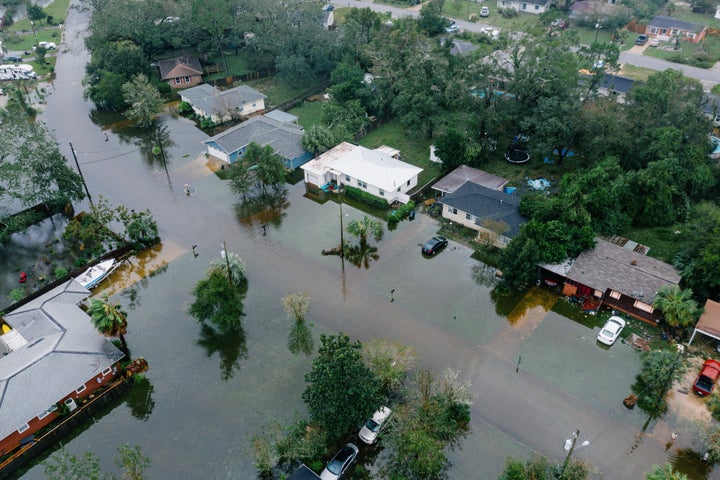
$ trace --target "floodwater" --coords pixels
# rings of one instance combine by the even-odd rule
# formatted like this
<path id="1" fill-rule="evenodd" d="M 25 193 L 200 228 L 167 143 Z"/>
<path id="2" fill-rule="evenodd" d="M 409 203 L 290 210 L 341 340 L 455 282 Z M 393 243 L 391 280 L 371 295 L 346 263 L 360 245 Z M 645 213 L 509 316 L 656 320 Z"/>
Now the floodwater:
<path id="1" fill-rule="evenodd" d="M 135 129 L 117 117 L 100 115 L 82 100 L 81 73 L 87 57 L 81 43 L 85 17 L 72 10 L 67 21 L 66 43 L 58 63 L 58 79 L 43 119 L 54 129 L 69 158 L 68 141 L 73 143 L 91 194 L 134 209 L 150 209 L 159 225 L 162 244 L 132 260 L 101 285 L 129 311 L 127 340 L 133 354 L 149 361 L 148 381 L 68 441 L 65 447 L 75 453 L 90 451 L 100 455 L 104 468 L 114 471 L 111 455 L 120 444 L 138 444 L 152 461 L 147 478 L 256 479 L 248 441 L 271 420 L 287 422 L 306 413 L 301 397 L 312 356 L 291 352 L 298 334 L 283 310 L 280 298 L 290 291 L 307 291 L 311 300 L 307 321 L 317 347 L 319 333 L 343 331 L 358 339 L 384 338 L 412 346 L 419 355 L 419 366 L 440 373 L 447 368 L 461 371 L 460 379 L 470 381 L 476 398 L 472 408 L 472 431 L 458 450 L 452 452 L 451 479 L 497 478 L 509 455 L 529 459 L 536 451 L 561 461 L 563 441 L 576 429 L 591 443 L 574 454 L 591 462 L 603 478 L 640 478 L 653 467 L 672 458 L 664 449 L 664 430 L 653 428 L 637 442 L 642 415 L 621 406 L 639 366 L 639 355 L 621 343 L 607 350 L 595 346 L 596 330 L 551 312 L 546 294 L 537 291 L 523 304 L 493 297 L 482 265 L 470 257 L 470 250 L 453 242 L 433 259 L 421 257 L 418 246 L 437 231 L 435 220 L 423 215 L 400 224 L 379 242 L 368 241 L 374 250 L 359 251 L 355 263 L 320 252 L 340 242 L 340 206 L 334 202 L 318 203 L 306 198 L 301 183 L 276 194 L 269 207 L 240 205 L 227 186 L 214 175 L 201 151 L 205 135 L 184 119 L 166 113 L 159 121 L 167 134 L 166 164 L 152 157 L 153 135 Z M 186 314 L 194 285 L 204 276 L 211 260 L 219 258 L 222 245 L 244 258 L 249 279 L 242 333 L 219 337 Z M 365 213 L 344 204 L 343 223 L 362 218 Z M 22 478 L 43 479 L 42 467 L 32 468 Z M 183 184 L 193 184 L 194 195 L 184 195 Z"/>

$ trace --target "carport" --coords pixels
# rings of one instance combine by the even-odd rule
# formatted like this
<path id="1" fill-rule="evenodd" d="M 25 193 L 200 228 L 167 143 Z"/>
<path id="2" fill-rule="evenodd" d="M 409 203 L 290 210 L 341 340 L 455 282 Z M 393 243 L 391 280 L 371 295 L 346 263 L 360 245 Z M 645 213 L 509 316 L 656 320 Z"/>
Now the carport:
<path id="1" fill-rule="evenodd" d="M 698 332 L 715 339 L 720 340 L 720 303 L 719 303 L 709 299 L 706 302 L 703 313 L 698 321 L 691 337 L 688 343 L 689 346 Z"/>

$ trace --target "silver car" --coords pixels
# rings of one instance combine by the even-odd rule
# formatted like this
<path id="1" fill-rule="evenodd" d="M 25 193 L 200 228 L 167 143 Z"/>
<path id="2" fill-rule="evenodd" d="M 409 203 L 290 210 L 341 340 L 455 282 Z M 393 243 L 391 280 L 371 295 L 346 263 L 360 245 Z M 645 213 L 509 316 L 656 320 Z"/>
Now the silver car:
<path id="1" fill-rule="evenodd" d="M 321 480 L 337 480 L 344 476 L 357 459 L 359 451 L 358 447 L 351 443 L 348 443 L 332 458 L 320 475 Z"/>
<path id="2" fill-rule="evenodd" d="M 387 407 L 382 407 L 373 414 L 372 418 L 368 419 L 359 432 L 359 436 L 362 441 L 367 444 L 372 444 L 376 442 L 378 435 L 389 418 L 393 411 Z"/>

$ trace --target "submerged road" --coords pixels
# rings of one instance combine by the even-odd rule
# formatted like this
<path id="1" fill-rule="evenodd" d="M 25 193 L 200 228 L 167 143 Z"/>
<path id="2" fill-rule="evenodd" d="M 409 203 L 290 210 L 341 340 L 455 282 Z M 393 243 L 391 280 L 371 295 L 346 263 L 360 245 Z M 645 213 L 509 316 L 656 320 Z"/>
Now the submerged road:
<path id="1" fill-rule="evenodd" d="M 639 435 L 640 417 L 621 408 L 619 393 L 615 408 L 605 408 L 590 393 L 608 365 L 628 385 L 636 365 L 635 355 L 620 344 L 612 351 L 598 350 L 586 328 L 540 309 L 530 311 L 515 325 L 497 316 L 487 290 L 471 282 L 469 270 L 477 265 L 466 248 L 453 243 L 435 259 L 421 259 L 417 245 L 438 229 L 434 220 L 421 214 L 414 222 L 404 222 L 379 245 L 380 260 L 367 269 L 339 268 L 335 258 L 319 256 L 318 249 L 335 243 L 337 216 L 335 204 L 318 205 L 303 197 L 303 185 L 290 186 L 283 221 L 263 235 L 258 224 L 239 217 L 229 187 L 210 172 L 201 153 L 204 134 L 187 121 L 167 115 L 162 119 L 176 145 L 168 147 L 169 174 L 143 158 L 143 141 L 128 134 L 117 124 L 104 127 L 82 96 L 82 75 L 88 56 L 82 43 L 88 16 L 71 9 L 56 69 L 58 76 L 43 117 L 71 159 L 67 143 L 74 143 L 90 191 L 133 209 L 150 209 L 159 224 L 163 245 L 159 255 L 168 261 L 162 271 L 132 290 L 139 296 L 127 340 L 135 353 L 148 357 L 154 390 L 154 412 L 140 422 L 118 407 L 68 444 L 75 451 L 102 448 L 105 455 L 121 443 L 138 443 L 154 462 L 147 478 L 253 478 L 254 466 L 246 445 L 248 436 L 259 432 L 263 421 L 301 409 L 302 371 L 307 371 L 309 360 L 288 355 L 283 344 L 287 324 L 278 299 L 290 290 L 305 290 L 311 295 L 311 318 L 316 331 L 343 331 L 358 339 L 385 338 L 413 346 L 420 357 L 419 366 L 439 373 L 448 368 L 458 370 L 477 395 L 472 407 L 472 433 L 453 455 L 452 479 L 496 478 L 508 454 L 529 458 L 536 451 L 559 461 L 564 458 L 563 441 L 577 428 L 592 444 L 575 452 L 594 466 L 602 479 L 641 479 L 653 466 L 669 460 L 664 445 L 669 427 L 660 421 L 644 436 Z M 218 381 L 215 357 L 198 346 L 196 327 L 185 313 L 191 289 L 224 242 L 245 260 L 251 286 L 246 303 L 246 353 L 240 359 L 234 378 Z M 554 375 L 576 375 L 581 370 L 580 380 L 589 390 L 571 393 L 554 383 Z M 183 183 L 193 184 L 198 192 L 190 198 L 181 192 Z M 29 472 L 26 478 L 42 478 L 38 467 Z M 397 288 L 396 301 L 388 301 L 389 288 Z M 193 258 L 190 246 L 197 243 L 200 259 Z M 604 362 L 595 364 L 588 360 L 593 355 Z M 524 361 L 516 374 L 520 355 Z M 360 215 L 348 207 L 349 215 Z"/>

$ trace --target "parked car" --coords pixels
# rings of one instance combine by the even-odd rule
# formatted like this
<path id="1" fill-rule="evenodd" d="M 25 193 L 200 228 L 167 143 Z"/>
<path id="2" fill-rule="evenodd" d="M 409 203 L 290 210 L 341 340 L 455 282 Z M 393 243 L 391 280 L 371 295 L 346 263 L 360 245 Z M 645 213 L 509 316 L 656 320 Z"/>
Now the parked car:
<path id="1" fill-rule="evenodd" d="M 360 439 L 367 444 L 372 444 L 376 442 L 379 434 L 392 414 L 392 410 L 383 406 L 373 414 L 372 418 L 368 419 L 359 432 Z"/>
<path id="2" fill-rule="evenodd" d="M 550 23 L 550 26 L 556 28 L 564 29 L 568 28 L 568 24 L 566 20 L 561 18 L 557 18 Z"/>
<path id="3" fill-rule="evenodd" d="M 33 51 L 34 49 L 35 51 L 38 46 L 47 49 L 45 50 L 50 50 L 58 48 L 54 42 L 47 42 L 41 41 L 43 42 L 39 42 L 37 46 L 33 46 Z"/>
<path id="4" fill-rule="evenodd" d="M 422 247 L 422 253 L 426 255 L 434 255 L 442 249 L 448 245 L 448 241 L 445 237 L 439 236 L 435 236 L 428 240 Z"/>
<path id="5" fill-rule="evenodd" d="M 330 461 L 320 475 L 321 480 L 337 480 L 344 476 L 357 459 L 359 451 L 358 447 L 351 443 L 348 443 L 340 449 Z"/>
<path id="6" fill-rule="evenodd" d="M 453 23 L 454 24 L 452 24 L 445 28 L 446 33 L 455 33 L 459 31 L 460 30 L 459 26 Z"/>
<path id="7" fill-rule="evenodd" d="M 324 11 L 333 11 L 334 9 L 334 5 L 332 4 L 328 4 L 322 7 L 323 12 Z"/>
<path id="8" fill-rule="evenodd" d="M 616 341 L 626 324 L 625 320 L 617 316 L 611 316 L 607 321 L 598 334 L 597 341 L 607 345 L 612 345 Z"/>
<path id="9" fill-rule="evenodd" d="M 8 62 L 13 62 L 15 63 L 22 62 L 22 59 L 23 60 L 21 56 L 13 55 L 9 55 L 4 57 L 4 60 Z"/>
<path id="10" fill-rule="evenodd" d="M 712 359 L 708 359 L 703 364 L 702 368 L 693 385 L 692 389 L 697 395 L 702 396 L 710 395 L 714 389 L 716 381 L 720 375 L 720 362 Z"/>
<path id="11" fill-rule="evenodd" d="M 488 7 L 484 6 L 483 6 L 480 11 L 479 14 L 481 17 L 488 17 L 490 12 Z"/>
<path id="12" fill-rule="evenodd" d="M 636 45 L 644 45 L 646 44 L 648 40 L 648 36 L 646 35 L 639 35 L 636 41 L 635 42 Z"/>
<path id="13" fill-rule="evenodd" d="M 657 47 L 661 44 L 661 40 L 657 38 L 655 38 L 650 41 L 650 46 L 653 47 Z"/>

